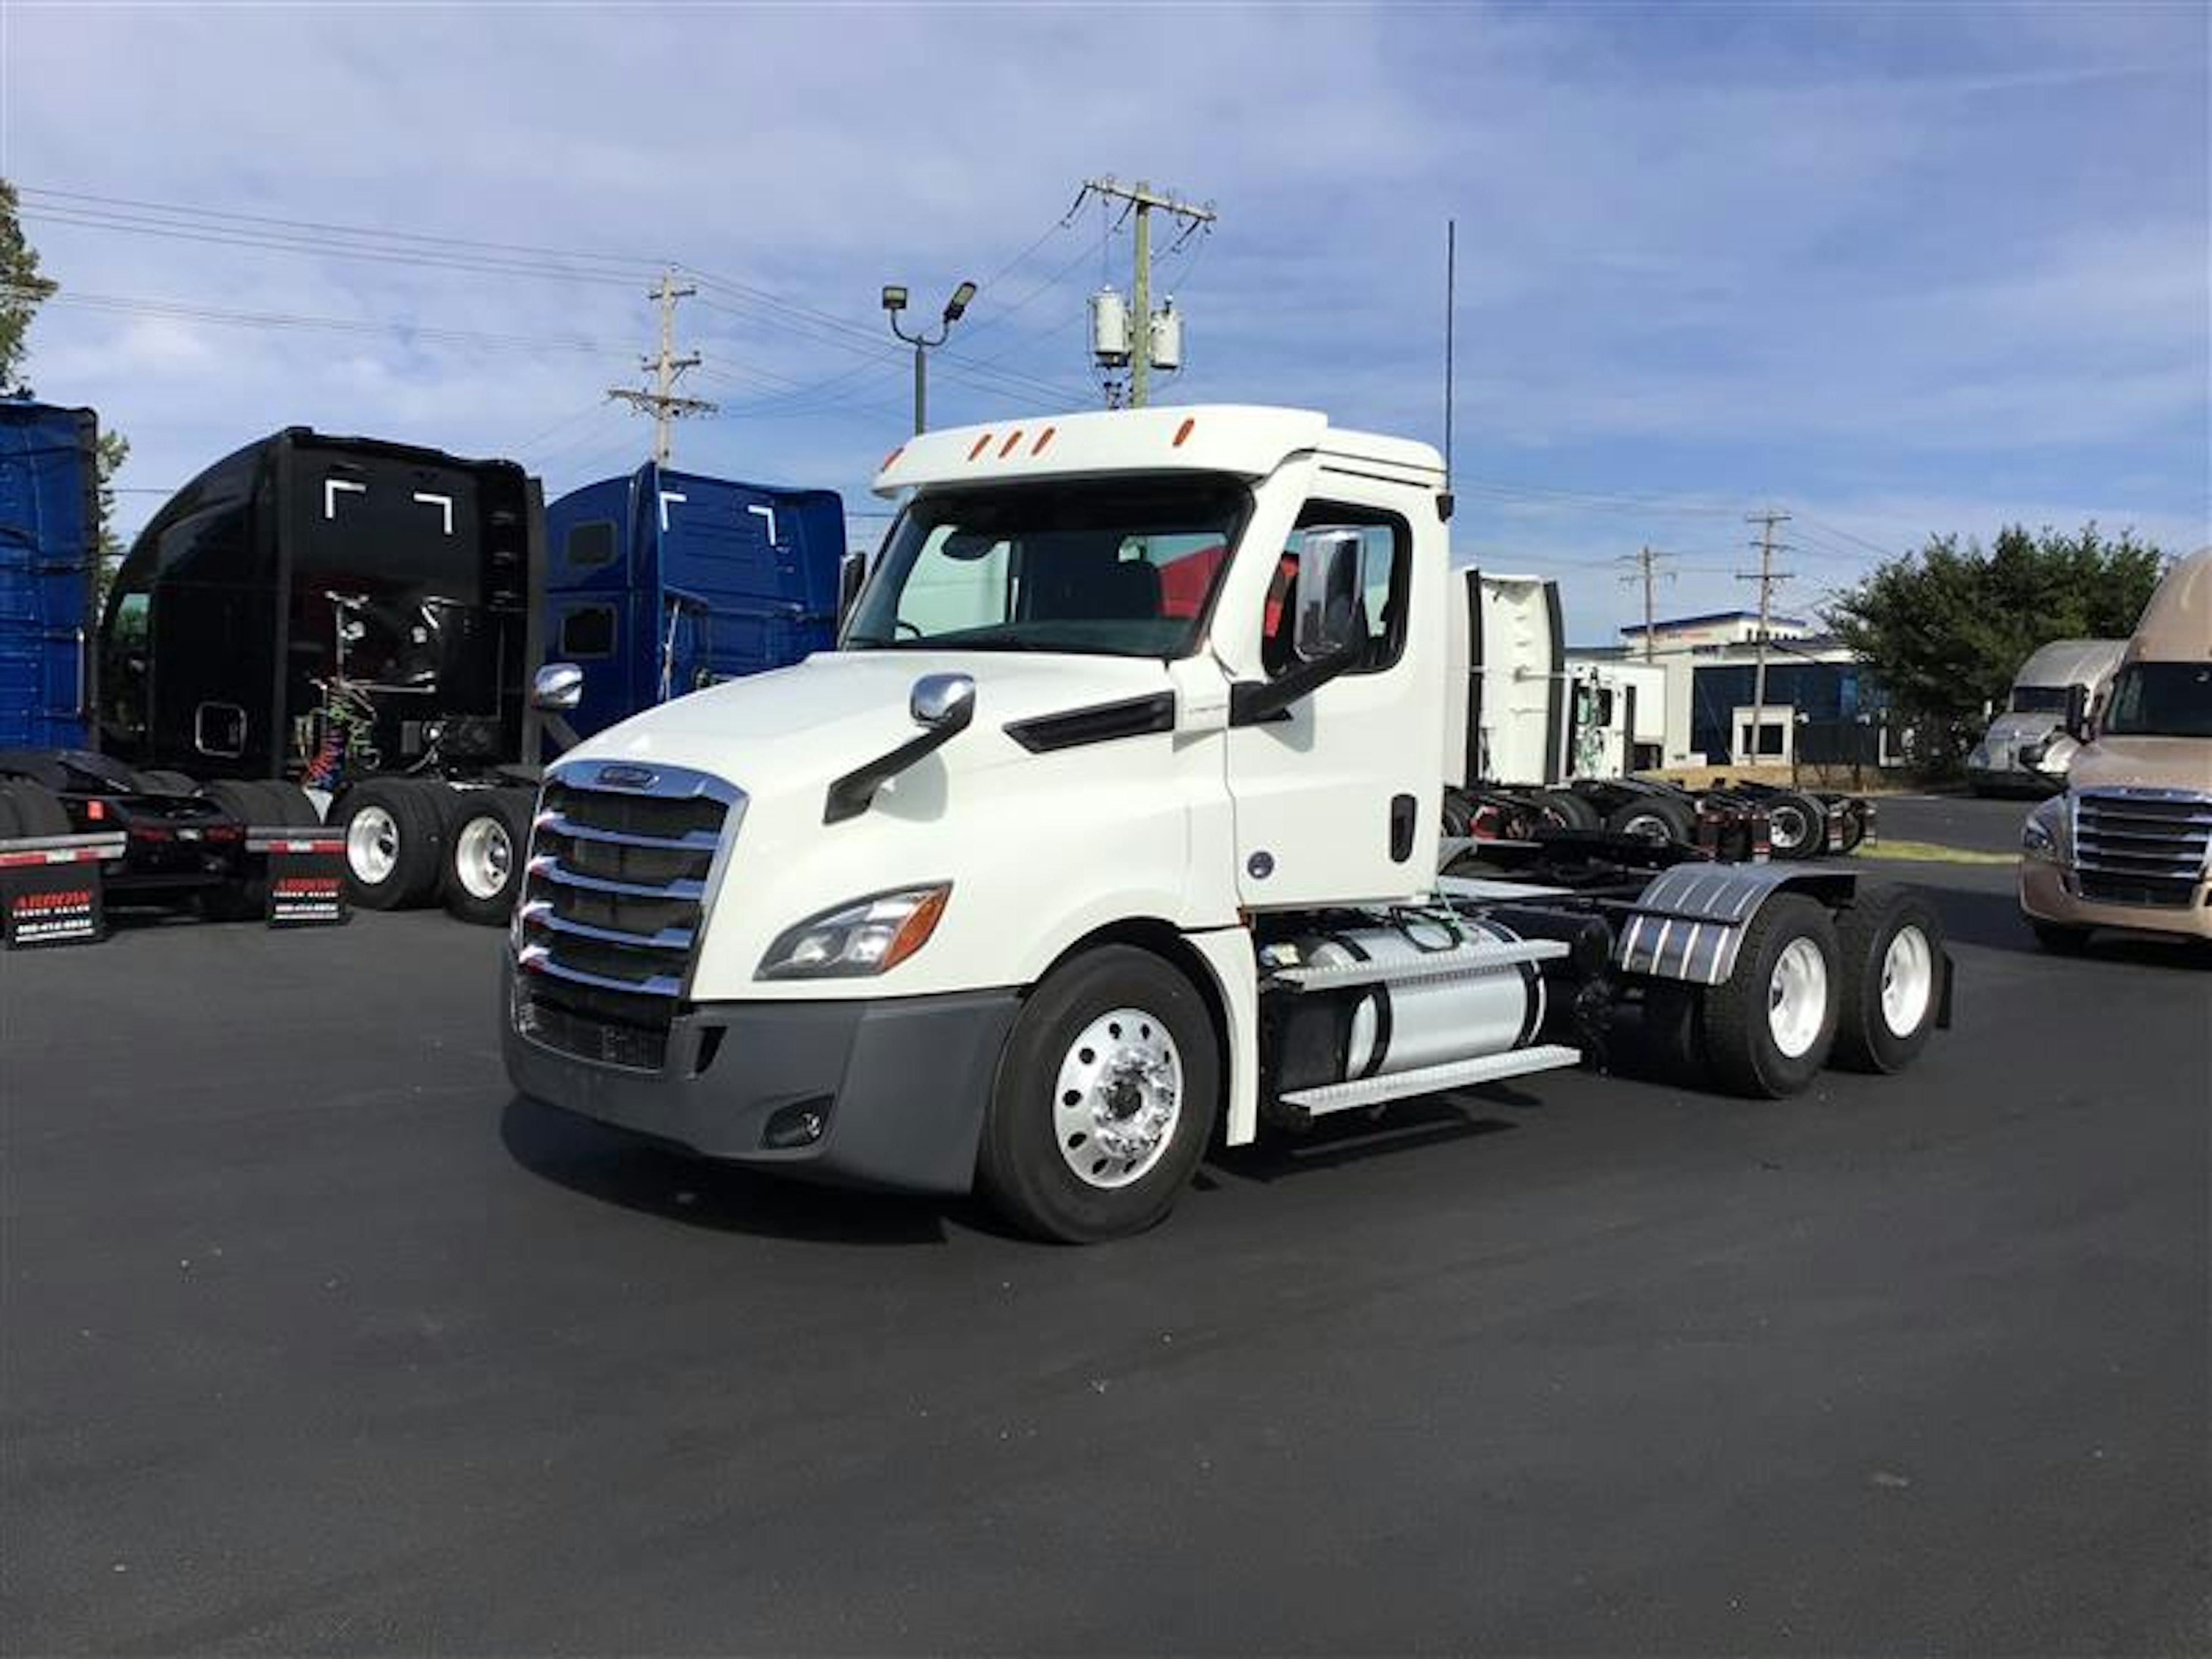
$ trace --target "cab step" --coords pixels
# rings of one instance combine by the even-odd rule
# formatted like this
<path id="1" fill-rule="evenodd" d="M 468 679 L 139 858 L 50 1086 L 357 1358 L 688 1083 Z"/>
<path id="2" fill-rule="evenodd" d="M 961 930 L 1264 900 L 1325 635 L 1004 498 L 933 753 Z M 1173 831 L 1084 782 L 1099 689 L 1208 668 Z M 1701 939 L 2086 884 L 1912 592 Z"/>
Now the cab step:
<path id="1" fill-rule="evenodd" d="M 1437 1092 L 1577 1064 L 1582 1057 L 1577 1048 L 1548 1043 L 1396 1073 L 1329 1084 L 1285 1093 L 1282 1100 L 1316 1116 L 1382 1103 L 1392 1100 Z"/>
<path id="2" fill-rule="evenodd" d="M 1465 977 L 1525 963 L 1563 957 L 1570 950 L 1563 940 L 1530 939 L 1511 944 L 1490 945 L 1466 950 L 1443 951 L 1410 960 L 1358 962 L 1338 964 L 1297 966 L 1274 969 L 1269 977 L 1273 984 L 1302 993 L 1334 990 L 1368 985 L 1395 985 Z"/>

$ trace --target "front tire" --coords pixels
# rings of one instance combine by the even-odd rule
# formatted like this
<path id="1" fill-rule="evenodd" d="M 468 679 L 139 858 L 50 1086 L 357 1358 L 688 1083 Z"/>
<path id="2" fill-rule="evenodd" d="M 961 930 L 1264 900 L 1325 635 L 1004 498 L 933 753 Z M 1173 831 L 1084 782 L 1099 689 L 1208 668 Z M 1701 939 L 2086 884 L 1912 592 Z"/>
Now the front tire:
<path id="1" fill-rule="evenodd" d="M 1029 997 L 1010 1036 L 988 1108 L 979 1158 L 978 1183 L 995 1208 L 1017 1227 L 1042 1238 L 1068 1243 L 1097 1243 L 1141 1232 L 1163 1220 L 1198 1167 L 1217 1115 L 1220 1068 L 1213 1024 L 1197 990 L 1183 975 L 1149 951 L 1109 945 L 1054 969 Z"/>
<path id="2" fill-rule="evenodd" d="M 1782 1098 L 1799 1093 L 1816 1078 L 1831 1054 L 1839 1020 L 1842 957 L 1836 927 L 1825 906 L 1805 896 L 1783 893 L 1767 901 L 1748 924 L 1729 979 L 1705 992 L 1702 1019 L 1705 1053 L 1715 1079 L 1731 1092 L 1755 1098 Z"/>
<path id="3" fill-rule="evenodd" d="M 1895 1073 L 1911 1063 L 1924 1047 L 1942 1013 L 1946 968 L 1942 924 L 1928 901 L 1905 889 L 1869 887 L 1836 920 L 1844 972 L 1838 1034 L 1831 1063 L 1842 1069 L 1875 1073 Z"/>

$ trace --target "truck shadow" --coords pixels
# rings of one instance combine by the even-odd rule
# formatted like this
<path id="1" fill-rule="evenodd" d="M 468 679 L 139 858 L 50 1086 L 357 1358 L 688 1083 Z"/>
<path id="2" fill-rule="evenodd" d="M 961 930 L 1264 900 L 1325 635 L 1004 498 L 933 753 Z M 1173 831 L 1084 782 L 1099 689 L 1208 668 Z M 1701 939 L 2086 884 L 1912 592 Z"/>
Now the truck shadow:
<path id="1" fill-rule="evenodd" d="M 1540 1103 L 1536 1098 L 1501 1085 L 1479 1090 L 1394 1102 L 1377 1112 L 1355 1111 L 1320 1120 L 1304 1133 L 1267 1133 L 1254 1145 L 1228 1150 L 1217 1143 L 1203 1164 L 1196 1185 L 1203 1191 L 1217 1176 L 1269 1184 L 1297 1175 L 1479 1138 L 1517 1128 L 1516 1121 L 1489 1115 L 1485 1109 L 1535 1109 Z"/>
<path id="2" fill-rule="evenodd" d="M 2045 958 L 2055 965 L 2076 964 L 2091 970 L 2102 963 L 2170 969 L 2212 969 L 2212 948 L 2195 940 L 2141 938 L 2106 932 L 2094 934 L 2082 956 L 2069 958 L 2046 951 L 2035 940 L 2011 890 L 1995 891 L 1915 883 L 1914 886 L 1934 904 L 1942 921 L 1948 944 L 2014 952 Z"/>
<path id="3" fill-rule="evenodd" d="M 543 1180 L 592 1199 L 689 1225 L 723 1232 L 836 1244 L 924 1245 L 946 1243 L 947 1205 L 941 1200 L 838 1188 L 768 1176 L 697 1158 L 649 1139 L 518 1096 L 511 1098 L 500 1120 L 501 1141 L 518 1165 Z"/>

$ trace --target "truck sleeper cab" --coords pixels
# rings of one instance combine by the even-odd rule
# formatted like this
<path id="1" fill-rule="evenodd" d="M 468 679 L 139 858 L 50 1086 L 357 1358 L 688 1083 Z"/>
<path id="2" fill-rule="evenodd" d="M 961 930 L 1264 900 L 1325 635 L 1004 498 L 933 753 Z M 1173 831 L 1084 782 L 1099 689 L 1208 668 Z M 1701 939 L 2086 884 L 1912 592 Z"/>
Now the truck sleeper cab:
<path id="1" fill-rule="evenodd" d="M 2037 806 L 2024 826 L 2019 904 L 2041 945 L 2067 953 L 2081 950 L 2096 928 L 2212 940 L 2212 547 L 2179 560 L 2163 577 L 2126 646 L 2100 714 L 2077 688 L 2063 718 L 2069 737 L 2081 746 L 2071 759 L 2065 791 Z"/>
<path id="2" fill-rule="evenodd" d="M 504 1056 L 521 1093 L 714 1156 L 819 1179 L 947 1194 L 978 1187 L 1016 1223 L 1044 1237 L 1090 1241 L 1137 1231 L 1166 1214 L 1217 1129 L 1232 1147 L 1327 1114 L 1577 1062 L 1616 1002 L 1644 991 L 1730 1086 L 1771 1096 L 1800 1090 L 1830 1061 L 1885 1071 L 1908 1063 L 1943 1016 L 1949 980 L 1938 921 L 1917 898 L 1860 893 L 1850 876 L 1777 866 L 1721 867 L 1656 845 L 1626 866 L 1574 847 L 1441 844 L 1442 793 L 1475 746 L 1469 724 L 1517 696 L 1511 644 L 1468 625 L 1469 586 L 1449 572 L 1442 465 L 1425 445 L 1334 429 L 1312 411 L 1223 406 L 1064 416 L 927 434 L 888 458 L 877 489 L 910 495 L 832 652 L 650 711 L 605 732 L 550 769 L 505 965 Z"/>

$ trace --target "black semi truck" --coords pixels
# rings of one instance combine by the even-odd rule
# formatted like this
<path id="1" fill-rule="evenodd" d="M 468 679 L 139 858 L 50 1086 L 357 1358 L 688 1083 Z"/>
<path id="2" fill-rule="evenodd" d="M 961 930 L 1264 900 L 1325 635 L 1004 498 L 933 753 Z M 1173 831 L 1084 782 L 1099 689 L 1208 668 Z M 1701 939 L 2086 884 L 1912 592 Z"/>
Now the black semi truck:
<path id="1" fill-rule="evenodd" d="M 512 902 L 544 738 L 529 687 L 543 653 L 544 512 L 540 485 L 514 461 L 465 459 L 428 449 L 291 427 L 217 460 L 171 499 L 141 532 L 118 574 L 100 621 L 94 669 L 94 733 L 106 785 L 135 781 L 143 793 L 200 796 L 251 824 L 327 825 L 343 833 L 351 901 L 374 908 L 405 908 L 445 896 L 451 908 L 476 921 L 502 920 Z M 88 787 L 96 775 L 82 756 L 52 760 Z"/>

